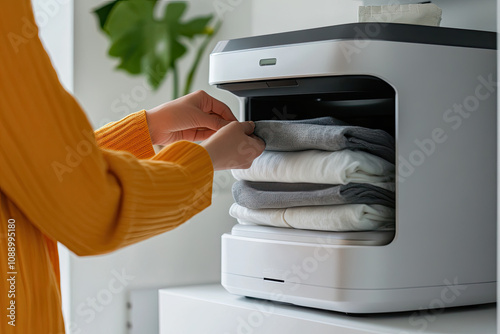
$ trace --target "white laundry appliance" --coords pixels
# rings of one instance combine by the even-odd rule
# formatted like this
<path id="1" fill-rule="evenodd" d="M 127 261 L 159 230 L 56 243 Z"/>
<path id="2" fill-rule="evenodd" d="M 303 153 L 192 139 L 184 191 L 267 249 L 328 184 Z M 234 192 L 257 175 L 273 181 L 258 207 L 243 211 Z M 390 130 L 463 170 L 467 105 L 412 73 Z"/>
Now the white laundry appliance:
<path id="1" fill-rule="evenodd" d="M 306 119 L 330 115 L 354 125 L 383 129 L 393 135 L 396 141 L 396 218 L 394 231 L 326 232 L 259 226 L 236 225 L 231 232 L 222 236 L 222 284 L 229 292 L 240 295 L 350 313 L 373 313 L 438 308 L 494 302 L 496 298 L 496 92 L 496 34 L 489 32 L 401 24 L 356 23 L 239 39 L 218 42 L 210 57 L 210 83 L 239 96 L 242 119 L 254 121 L 272 119 Z"/>

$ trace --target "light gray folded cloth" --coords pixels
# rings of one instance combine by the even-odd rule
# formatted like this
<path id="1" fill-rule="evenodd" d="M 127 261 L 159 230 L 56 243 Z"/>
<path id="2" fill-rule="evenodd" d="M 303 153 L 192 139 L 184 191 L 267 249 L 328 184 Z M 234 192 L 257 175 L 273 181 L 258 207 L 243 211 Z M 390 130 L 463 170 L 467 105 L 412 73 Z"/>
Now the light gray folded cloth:
<path id="1" fill-rule="evenodd" d="M 382 130 L 349 125 L 344 122 L 331 117 L 323 117 L 314 119 L 293 121 L 266 120 L 262 121 L 256 121 L 254 133 L 265 141 L 267 151 L 298 151 L 314 149 L 328 151 L 336 151 L 345 149 L 365 151 L 378 156 L 392 163 L 395 163 L 395 140 L 391 135 Z"/>
<path id="2" fill-rule="evenodd" d="M 235 202 L 241 206 L 252 209 L 279 208 L 283 208 L 307 206 L 316 206 L 350 204 L 378 204 L 393 208 L 395 206 L 394 183 L 380 183 L 378 187 L 370 184 L 351 183 L 344 185 L 319 184 L 309 183 L 290 183 L 237 181 L 233 184 L 232 191 Z"/>

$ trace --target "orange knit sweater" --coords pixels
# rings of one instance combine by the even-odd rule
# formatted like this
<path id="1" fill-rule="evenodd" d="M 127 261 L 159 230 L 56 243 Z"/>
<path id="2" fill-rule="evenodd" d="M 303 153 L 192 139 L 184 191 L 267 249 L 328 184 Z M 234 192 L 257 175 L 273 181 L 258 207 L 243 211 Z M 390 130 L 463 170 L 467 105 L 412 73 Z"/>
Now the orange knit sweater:
<path id="1" fill-rule="evenodd" d="M 201 146 L 185 141 L 172 144 L 154 156 L 144 111 L 133 114 L 122 120 L 108 125 L 94 133 L 83 111 L 73 97 L 64 90 L 39 39 L 29 0 L 2 1 L 0 16 L 0 313 L 0 333 L 64 333 L 59 284 L 59 269 L 56 242 L 60 242 L 78 255 L 90 255 L 106 253 L 175 228 L 211 204 L 213 169 L 209 155 Z"/>

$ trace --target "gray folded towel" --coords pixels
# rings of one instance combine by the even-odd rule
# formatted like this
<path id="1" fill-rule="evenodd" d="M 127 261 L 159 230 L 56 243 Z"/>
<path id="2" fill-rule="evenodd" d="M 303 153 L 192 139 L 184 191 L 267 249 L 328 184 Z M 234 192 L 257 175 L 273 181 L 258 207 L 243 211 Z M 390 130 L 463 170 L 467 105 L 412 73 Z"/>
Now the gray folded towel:
<path id="1" fill-rule="evenodd" d="M 255 134 L 266 142 L 266 150 L 273 151 L 298 151 L 316 149 L 316 150 L 335 151 L 346 149 L 366 151 L 382 158 L 392 163 L 395 163 L 395 141 L 393 137 L 385 131 L 378 129 L 372 129 L 356 126 L 352 126 L 345 123 L 332 117 L 324 117 L 315 119 L 292 121 L 267 120 L 255 122 Z"/>
<path id="2" fill-rule="evenodd" d="M 318 184 L 312 183 L 287 183 L 238 181 L 233 184 L 232 191 L 235 202 L 241 206 L 252 209 L 279 208 L 284 208 L 304 206 L 316 206 L 350 204 L 378 204 L 394 208 L 395 206 L 394 183 L 379 183 L 380 187 L 369 184 L 361 183 L 351 183 L 344 185 Z"/>

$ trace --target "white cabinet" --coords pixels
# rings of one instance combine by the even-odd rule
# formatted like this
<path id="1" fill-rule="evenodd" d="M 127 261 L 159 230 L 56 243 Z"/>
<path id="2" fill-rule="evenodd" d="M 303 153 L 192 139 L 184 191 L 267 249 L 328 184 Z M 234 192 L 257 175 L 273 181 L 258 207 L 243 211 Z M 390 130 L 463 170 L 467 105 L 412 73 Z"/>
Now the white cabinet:
<path id="1" fill-rule="evenodd" d="M 284 304 L 230 295 L 218 284 L 210 284 L 163 289 L 159 291 L 160 334 L 180 333 L 187 334 L 299 334 L 307 333 L 322 334 L 385 334 L 389 333 L 402 334 L 426 333 L 439 334 L 496 334 L 496 304 L 491 304 L 469 307 L 453 308 L 441 310 L 372 315 L 351 315 Z"/>

